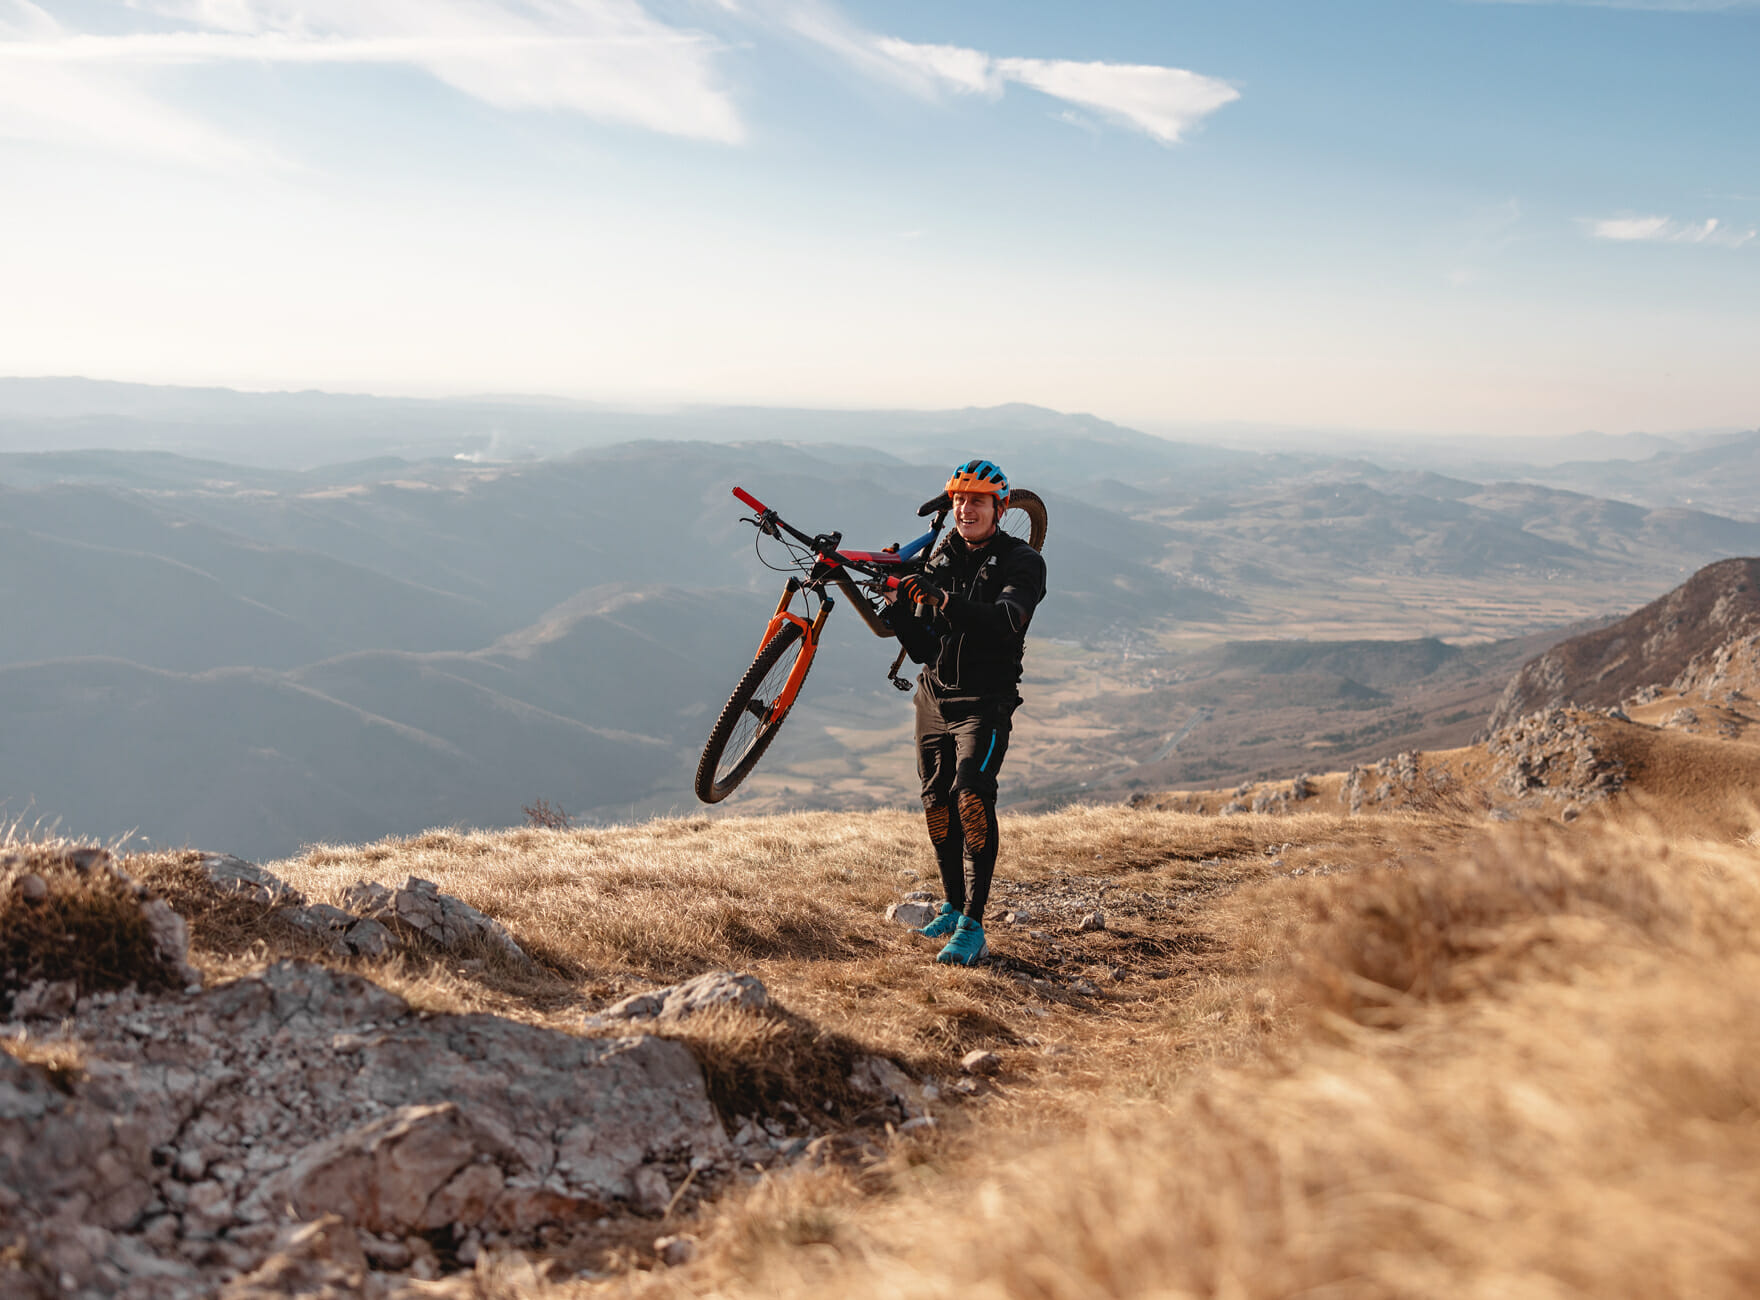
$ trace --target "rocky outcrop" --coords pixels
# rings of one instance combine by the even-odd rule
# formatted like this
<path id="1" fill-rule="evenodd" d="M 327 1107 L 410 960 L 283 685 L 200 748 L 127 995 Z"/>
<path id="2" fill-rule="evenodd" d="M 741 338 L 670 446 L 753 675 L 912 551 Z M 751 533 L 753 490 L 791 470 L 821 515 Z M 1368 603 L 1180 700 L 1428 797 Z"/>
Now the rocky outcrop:
<path id="1" fill-rule="evenodd" d="M 1362 812 L 1367 804 L 1378 805 L 1407 803 L 1417 791 L 1421 774 L 1420 755 L 1417 751 L 1404 751 L 1393 757 L 1383 759 L 1367 767 L 1353 764 L 1346 774 L 1339 791 L 1339 802 L 1346 804 L 1353 815 Z"/>
<path id="2" fill-rule="evenodd" d="M 1494 733 L 1485 743 L 1486 751 L 1499 761 L 1499 783 L 1504 794 L 1519 797 L 1538 794 L 1577 805 L 1599 802 L 1623 788 L 1627 774 L 1625 763 L 1612 754 L 1583 717 L 1566 710 L 1552 710 L 1529 715 Z"/>
<path id="3" fill-rule="evenodd" d="M 154 1297 L 190 1292 L 192 1284 L 261 1267 L 286 1225 L 329 1215 L 411 1259 L 428 1249 L 423 1234 L 447 1230 L 456 1241 L 525 1234 L 598 1216 L 614 1203 L 647 1204 L 657 1188 L 678 1185 L 693 1161 L 715 1162 L 730 1152 L 694 1058 L 682 1044 L 646 1035 L 590 1039 L 486 1015 L 429 1015 L 356 976 L 291 961 L 198 995 L 148 999 L 131 991 L 87 997 L 78 1008 L 80 1068 L 72 1082 L 0 1051 L 0 1233 L 63 1292 Z M 348 1274 L 353 1257 L 323 1266 Z"/>
<path id="4" fill-rule="evenodd" d="M 1611 626 L 1567 640 L 1525 664 L 1507 686 L 1488 724 L 1493 732 L 1529 715 L 1569 705 L 1603 709 L 1616 706 L 1645 686 L 1674 682 L 1697 656 L 1711 652 L 1737 638 L 1760 630 L 1760 558 L 1723 559 L 1698 571 L 1685 584 Z"/>
<path id="5" fill-rule="evenodd" d="M 228 855 L 208 855 L 200 860 L 211 884 L 222 894 L 240 895 L 276 912 L 288 922 L 310 932 L 326 936 L 336 955 L 384 956 L 406 939 L 421 941 L 447 952 L 465 954 L 494 953 L 524 971 L 536 966 L 501 923 L 458 898 L 441 892 L 435 882 L 411 876 L 397 889 L 372 881 L 358 881 L 343 892 L 344 907 L 309 902 L 305 896 L 262 866 Z"/>
<path id="6" fill-rule="evenodd" d="M 1672 688 L 1683 695 L 1696 695 L 1706 700 L 1727 705 L 1760 696 L 1760 633 L 1735 637 L 1696 656 L 1672 683 Z"/>

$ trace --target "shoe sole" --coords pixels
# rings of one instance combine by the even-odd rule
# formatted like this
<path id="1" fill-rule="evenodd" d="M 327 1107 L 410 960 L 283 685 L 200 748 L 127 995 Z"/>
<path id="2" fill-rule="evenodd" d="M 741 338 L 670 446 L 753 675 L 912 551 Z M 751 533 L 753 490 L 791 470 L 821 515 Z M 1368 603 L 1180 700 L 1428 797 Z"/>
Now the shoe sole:
<path id="1" fill-rule="evenodd" d="M 987 945 L 969 959 L 965 960 L 955 957 L 943 961 L 939 954 L 936 959 L 938 964 L 973 966 L 990 955 Z"/>

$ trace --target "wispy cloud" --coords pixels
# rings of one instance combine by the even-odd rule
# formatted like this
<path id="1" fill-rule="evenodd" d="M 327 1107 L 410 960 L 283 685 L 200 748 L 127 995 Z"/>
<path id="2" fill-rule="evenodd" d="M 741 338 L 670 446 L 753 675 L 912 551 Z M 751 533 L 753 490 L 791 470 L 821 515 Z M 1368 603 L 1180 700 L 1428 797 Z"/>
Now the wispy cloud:
<path id="1" fill-rule="evenodd" d="M 1616 242 L 1657 242 L 1712 245 L 1737 249 L 1755 240 L 1760 231 L 1752 228 L 1745 229 L 1731 228 L 1715 217 L 1699 222 L 1680 221 L 1668 216 L 1623 216 L 1603 219 L 1583 219 L 1582 223 L 1591 237 Z"/>
<path id="2" fill-rule="evenodd" d="M 103 74 L 50 54 L 77 38 L 64 30 L 46 11 L 26 0 L 0 0 L 0 137 L 69 146 L 104 146 L 182 164 L 220 168 L 268 158 L 230 134 L 163 103 L 137 71 Z"/>
<path id="3" fill-rule="evenodd" d="M 473 98 L 504 109 L 565 111 L 673 135 L 735 143 L 745 134 L 734 102 L 718 83 L 713 59 L 719 47 L 710 37 L 657 22 L 633 0 L 429 0 L 417 5 L 388 0 L 142 0 L 130 6 L 153 21 L 180 24 L 179 29 L 100 35 L 67 31 L 29 0 L 0 0 L 0 134 L 98 143 L 197 161 L 231 161 L 245 149 L 229 136 L 155 102 L 146 81 L 155 71 L 204 63 L 368 63 L 417 67 Z"/>
<path id="4" fill-rule="evenodd" d="M 783 26 L 842 57 L 863 73 L 928 98 L 948 94 L 1000 98 L 1010 83 L 1022 85 L 1088 111 L 1113 124 L 1137 130 L 1164 144 L 1173 144 L 1201 120 L 1241 95 L 1224 80 L 1186 70 L 1164 66 L 995 56 L 980 50 L 951 45 L 918 43 L 862 30 L 822 0 L 786 0 L 766 8 Z"/>
<path id="5" fill-rule="evenodd" d="M 0 136 L 90 146 L 217 168 L 272 159 L 265 148 L 174 106 L 168 93 L 178 72 L 205 65 L 382 65 L 420 69 L 466 95 L 501 109 L 563 112 L 692 139 L 738 144 L 747 134 L 737 105 L 718 74 L 725 44 L 705 32 L 664 23 L 635 0 L 125 0 L 102 31 L 66 28 L 33 0 L 0 0 Z M 1175 67 L 997 56 L 961 46 L 917 43 L 864 30 L 827 0 L 701 0 L 704 17 L 719 4 L 721 20 L 790 32 L 839 57 L 868 77 L 922 98 L 1001 97 L 1009 86 L 1032 88 L 1087 118 L 1137 131 L 1169 146 L 1240 93 L 1222 80 Z"/>
<path id="6" fill-rule="evenodd" d="M 1238 91 L 1223 81 L 1187 70 L 1157 66 L 1010 58 L 995 61 L 1002 76 L 1140 131 L 1165 144 L 1175 144 L 1185 131 L 1218 109 L 1240 97 Z"/>

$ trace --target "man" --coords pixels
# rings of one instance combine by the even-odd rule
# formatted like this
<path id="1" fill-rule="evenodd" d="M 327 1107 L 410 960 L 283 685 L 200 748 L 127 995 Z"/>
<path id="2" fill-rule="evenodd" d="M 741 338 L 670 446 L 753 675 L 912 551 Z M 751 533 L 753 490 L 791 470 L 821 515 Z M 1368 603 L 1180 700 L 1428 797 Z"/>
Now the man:
<path id="1" fill-rule="evenodd" d="M 914 662 L 925 665 L 915 694 L 917 755 L 926 819 L 946 898 L 934 920 L 917 933 L 948 940 L 936 959 L 942 963 L 973 965 L 987 952 L 982 921 L 997 857 L 997 772 L 1006 754 L 1012 714 L 1018 705 L 1024 638 L 1032 613 L 1046 592 L 1044 560 L 1028 543 L 1000 531 L 997 524 L 1009 498 L 1006 475 L 991 461 L 974 459 L 957 468 L 947 485 L 955 530 L 922 573 L 905 578 L 884 617 Z"/>

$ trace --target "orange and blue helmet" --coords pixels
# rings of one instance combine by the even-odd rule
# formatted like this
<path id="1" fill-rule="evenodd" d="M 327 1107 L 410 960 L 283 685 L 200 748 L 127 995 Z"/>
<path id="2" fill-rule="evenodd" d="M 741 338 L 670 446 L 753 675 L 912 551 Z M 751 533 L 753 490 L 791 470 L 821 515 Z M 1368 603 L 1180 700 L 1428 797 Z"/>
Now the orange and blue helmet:
<path id="1" fill-rule="evenodd" d="M 998 510 L 1006 507 L 1009 494 L 1008 480 L 1001 468 L 989 460 L 975 458 L 956 468 L 945 489 L 947 493 L 972 493 L 993 494 L 998 497 Z"/>

